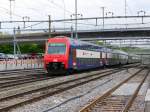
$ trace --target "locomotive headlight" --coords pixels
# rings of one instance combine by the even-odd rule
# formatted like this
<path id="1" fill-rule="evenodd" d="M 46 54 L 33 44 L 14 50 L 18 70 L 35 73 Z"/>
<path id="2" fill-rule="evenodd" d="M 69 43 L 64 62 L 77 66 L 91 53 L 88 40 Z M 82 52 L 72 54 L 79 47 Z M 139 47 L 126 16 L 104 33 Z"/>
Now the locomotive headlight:
<path id="1" fill-rule="evenodd" d="M 73 62 L 73 66 L 76 66 L 76 62 Z"/>
<path id="2" fill-rule="evenodd" d="M 57 59 L 53 59 L 53 62 L 58 62 L 58 60 Z"/>

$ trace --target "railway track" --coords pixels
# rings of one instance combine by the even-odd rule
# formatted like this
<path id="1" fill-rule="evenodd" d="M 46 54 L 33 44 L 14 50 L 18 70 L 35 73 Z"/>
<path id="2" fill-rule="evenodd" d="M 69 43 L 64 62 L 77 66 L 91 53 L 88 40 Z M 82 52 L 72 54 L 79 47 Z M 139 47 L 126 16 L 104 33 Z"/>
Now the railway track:
<path id="1" fill-rule="evenodd" d="M 0 79 L 1 83 L 3 81 L 8 81 L 21 79 L 31 77 L 35 77 L 41 74 L 45 74 L 45 71 L 43 70 L 32 70 L 26 71 L 27 70 L 23 71 L 17 71 L 19 72 L 16 71 L 11 73 L 10 71 L 10 73 L 8 72 L 9 73 L 5 72 L 6 73 L 2 75 L 0 72 Z"/>
<path id="2" fill-rule="evenodd" d="M 10 76 L 14 77 L 18 75 L 18 76 L 21 75 L 23 74 L 21 73 L 25 73 L 38 72 L 36 73 L 40 72 L 44 72 L 44 69 L 22 69 L 20 70 L 10 70 L 4 71 L 0 71 L 0 77 L 6 77 L 4 76 L 9 77 L 9 76 L 12 77 Z"/>
<path id="3" fill-rule="evenodd" d="M 7 91 L 8 93 L 2 92 L 4 93 L 0 93 L 0 111 L 7 111 L 18 106 L 34 102 L 41 99 L 57 94 L 70 89 L 77 87 L 90 82 L 93 81 L 99 80 L 99 79 L 113 74 L 121 71 L 125 69 L 126 68 L 121 68 L 123 69 L 117 70 L 106 71 L 99 73 L 95 73 L 91 75 L 84 76 L 76 79 L 72 79 L 67 81 L 57 83 L 48 85 L 44 85 L 43 87 L 35 88 L 37 89 L 33 88 L 30 90 L 26 90 L 20 91 L 17 93 L 16 93 L 11 90 L 10 93 Z"/>
<path id="4" fill-rule="evenodd" d="M 29 73 L 31 72 L 30 70 L 24 71 L 22 72 L 24 73 L 21 73 L 23 75 L 11 76 L 6 76 L 0 77 L 0 91 L 4 90 L 2 89 L 4 88 L 11 87 L 27 83 L 30 83 L 38 81 L 46 80 L 51 79 L 56 77 L 54 76 L 49 77 L 43 73 L 43 70 L 42 72 L 39 68 L 39 70 L 33 72 L 39 72 L 37 73 Z M 131 65 L 127 65 L 122 68 L 127 68 L 131 66 L 132 65 L 133 67 L 132 63 Z M 14 72 L 16 73 L 20 73 L 20 70 L 19 72 Z M 134 65 L 137 66 L 139 65 Z"/>
<path id="5" fill-rule="evenodd" d="M 18 80 L 26 78 L 39 77 L 37 76 L 42 77 L 43 75 L 42 74 L 46 75 L 45 74 L 44 72 L 35 73 L 37 72 L 33 72 L 31 73 L 22 73 L 22 75 L 9 76 L 5 77 L 7 76 L 0 77 L 0 81 L 2 82 L 3 81 L 11 81 Z"/>
<path id="6" fill-rule="evenodd" d="M 26 77 L 11 81 L 8 81 L 0 82 L 0 92 L 1 90 L 1 89 L 14 86 L 22 84 L 34 82 L 46 80 L 51 79 L 56 77 L 48 77 L 43 75 L 45 74 L 39 74 L 43 76 L 34 76 Z"/>
<path id="7" fill-rule="evenodd" d="M 143 69 L 141 70 L 140 70 L 117 85 L 103 94 L 98 97 L 93 101 L 89 102 L 89 104 L 88 104 L 79 111 L 80 112 L 128 112 L 134 101 L 142 85 L 146 79 L 150 72 L 150 70 L 148 70 L 141 80 L 139 84 L 134 92 L 132 96 L 121 96 L 113 95 L 113 92 L 119 88 L 121 86 L 130 80 L 134 78 L 139 74 L 141 73 Z"/>
<path id="8" fill-rule="evenodd" d="M 2 78 L 5 79 L 11 80 L 11 76 L 13 81 L 13 77 L 22 76 L 22 75 L 25 76 L 22 74 L 26 73 L 30 73 L 31 74 L 32 73 L 33 75 L 33 71 L 35 73 L 36 72 L 37 73 L 42 72 L 40 73 L 44 73 L 44 69 L 25 69 L 21 70 L 14 70 L 0 71 L 0 81 Z M 135 64 L 123 65 L 119 67 L 123 67 L 126 68 L 139 66 L 140 64 L 137 63 Z"/>
<path id="9" fill-rule="evenodd" d="M 34 70 L 33 69 L 29 70 L 23 70 L 15 71 L 11 73 L 8 75 L 4 74 L 6 75 L 0 76 L 0 92 L 2 88 L 10 87 L 22 84 L 33 82 L 44 80 L 50 79 L 50 77 L 45 76 L 45 72 L 41 69 Z M 5 73 L 7 73 L 6 71 Z"/>
<path id="10" fill-rule="evenodd" d="M 36 74 L 38 73 L 34 74 L 32 72 L 32 76 L 31 74 L 24 75 L 20 75 L 16 77 L 17 76 L 13 77 L 4 77 L 0 78 L 0 91 L 3 91 L 3 88 L 11 87 L 23 84 L 35 82 L 40 81 L 49 80 L 47 79 L 57 78 L 57 76 L 48 76 L 44 74 L 43 75 L 43 71 L 42 73 L 40 73 Z M 107 69 L 106 72 L 108 72 Z M 104 73 L 103 71 L 102 73 Z M 6 90 L 5 88 L 4 90 Z"/>

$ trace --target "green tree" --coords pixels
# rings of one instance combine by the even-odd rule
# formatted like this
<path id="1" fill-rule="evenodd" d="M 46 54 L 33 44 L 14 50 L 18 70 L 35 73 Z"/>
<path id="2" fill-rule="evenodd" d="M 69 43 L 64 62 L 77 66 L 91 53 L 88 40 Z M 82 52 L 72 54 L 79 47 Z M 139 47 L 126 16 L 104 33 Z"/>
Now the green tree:
<path id="1" fill-rule="evenodd" d="M 21 53 L 43 53 L 44 51 L 43 45 L 32 43 L 33 44 L 25 43 L 23 44 L 19 44 L 20 49 Z M 0 45 L 0 52 L 8 54 L 11 53 L 12 55 L 13 51 L 13 44 L 3 44 L 5 45 Z"/>

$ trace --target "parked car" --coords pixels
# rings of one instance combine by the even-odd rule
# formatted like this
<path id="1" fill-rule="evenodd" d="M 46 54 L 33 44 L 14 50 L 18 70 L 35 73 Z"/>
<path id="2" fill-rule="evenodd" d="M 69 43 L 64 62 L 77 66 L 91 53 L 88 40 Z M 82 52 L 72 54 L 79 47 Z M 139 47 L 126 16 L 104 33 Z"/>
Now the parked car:
<path id="1" fill-rule="evenodd" d="M 8 59 L 7 55 L 3 53 L 0 53 L 0 60 L 3 60 Z"/>
<path id="2" fill-rule="evenodd" d="M 15 57 L 14 54 L 7 54 L 7 58 L 10 59 L 18 59 L 18 58 L 17 54 Z"/>

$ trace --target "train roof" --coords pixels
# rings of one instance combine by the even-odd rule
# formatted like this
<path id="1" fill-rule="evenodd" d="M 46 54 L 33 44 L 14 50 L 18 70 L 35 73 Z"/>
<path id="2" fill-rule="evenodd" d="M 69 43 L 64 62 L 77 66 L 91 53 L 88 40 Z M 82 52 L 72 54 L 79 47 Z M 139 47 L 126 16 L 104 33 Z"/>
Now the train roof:
<path id="1" fill-rule="evenodd" d="M 80 48 L 84 48 L 92 50 L 92 49 L 96 51 L 97 50 L 98 51 L 111 52 L 121 54 L 132 56 L 134 56 L 138 57 L 138 55 L 132 54 L 130 54 L 126 52 L 120 50 L 112 49 L 99 45 L 97 45 L 93 43 L 82 41 L 78 40 L 80 39 L 75 39 L 64 36 L 56 36 L 52 38 L 47 39 L 49 40 L 48 41 L 52 39 L 53 40 L 57 39 L 61 39 L 62 41 L 62 39 L 68 41 L 72 47 Z"/>
<path id="2" fill-rule="evenodd" d="M 125 55 L 130 55 L 128 53 L 120 50 L 113 50 L 114 53 L 124 54 Z"/>
<path id="3" fill-rule="evenodd" d="M 112 52 L 112 49 L 107 48 L 103 46 L 97 45 L 93 43 L 83 41 L 77 40 L 79 39 L 74 39 L 64 36 L 57 36 L 53 38 L 49 38 L 52 39 L 63 39 L 69 41 L 71 46 L 74 47 L 82 48 L 86 48 L 89 49 L 87 48 L 92 49 L 100 51 L 103 51 Z"/>
<path id="4" fill-rule="evenodd" d="M 98 49 L 102 51 L 105 51 L 110 52 L 113 50 L 108 48 L 107 48 L 103 46 L 97 45 L 93 43 L 82 41 L 81 41 L 77 39 L 75 39 L 69 38 L 71 45 L 75 47 L 76 46 L 85 47 L 89 48 L 87 47 L 91 48 L 96 49 L 94 50 Z"/>
<path id="5" fill-rule="evenodd" d="M 129 56 L 135 57 L 139 57 L 141 56 L 131 53 L 130 52 Z"/>
<path id="6" fill-rule="evenodd" d="M 71 37 L 61 36 L 56 36 L 52 38 L 49 39 L 62 39 L 69 40 L 72 44 L 79 45 L 84 45 L 82 44 L 87 45 L 87 44 L 90 45 L 100 47 L 104 47 L 99 45 L 98 45 L 88 42 L 81 41 L 77 39 L 69 38 Z"/>

